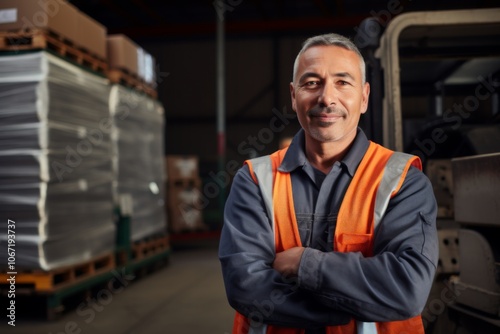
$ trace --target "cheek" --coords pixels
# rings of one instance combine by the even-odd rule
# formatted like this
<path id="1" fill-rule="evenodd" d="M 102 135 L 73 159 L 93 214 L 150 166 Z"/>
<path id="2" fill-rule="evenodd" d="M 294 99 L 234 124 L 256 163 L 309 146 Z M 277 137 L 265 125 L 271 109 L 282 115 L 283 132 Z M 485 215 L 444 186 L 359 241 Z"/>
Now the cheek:
<path id="1" fill-rule="evenodd" d="M 359 113 L 362 108 L 363 104 L 362 100 L 360 99 L 358 95 L 354 94 L 345 94 L 341 100 L 342 105 L 346 108 L 347 108 L 349 112 L 354 113 L 352 112 Z"/>

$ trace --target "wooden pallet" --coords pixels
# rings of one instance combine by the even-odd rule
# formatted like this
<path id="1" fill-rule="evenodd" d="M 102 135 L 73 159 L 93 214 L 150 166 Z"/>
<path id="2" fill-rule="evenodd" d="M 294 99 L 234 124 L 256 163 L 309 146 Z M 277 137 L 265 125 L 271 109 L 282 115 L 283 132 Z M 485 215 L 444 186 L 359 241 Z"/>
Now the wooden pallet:
<path id="1" fill-rule="evenodd" d="M 132 261 L 139 261 L 144 259 L 169 250 L 170 249 L 169 236 L 165 234 L 166 235 L 161 235 L 152 237 L 136 242 L 132 246 Z"/>
<path id="2" fill-rule="evenodd" d="M 43 271 L 39 270 L 19 272 L 15 275 L 16 283 L 16 291 L 22 291 L 30 293 L 50 293 L 74 284 L 77 284 L 85 280 L 96 276 L 102 273 L 107 272 L 115 268 L 115 256 L 113 253 L 97 257 L 88 261 L 73 265 L 48 271 Z M 7 287 L 6 283 L 8 283 L 7 279 L 11 276 L 5 273 L 0 273 L 0 286 L 1 290 Z"/>
<path id="3" fill-rule="evenodd" d="M 30 50 L 47 49 L 53 51 L 63 57 L 103 75 L 106 74 L 108 67 L 107 61 L 94 54 L 59 35 L 47 30 L 34 29 L 32 30 L 8 31 L 0 31 L 0 51 L 8 51 L 13 52 Z"/>
<path id="4" fill-rule="evenodd" d="M 149 85 L 136 75 L 124 69 L 109 69 L 107 73 L 108 78 L 111 83 L 121 84 L 122 85 L 139 91 L 155 99 L 158 97 L 157 90 Z"/>

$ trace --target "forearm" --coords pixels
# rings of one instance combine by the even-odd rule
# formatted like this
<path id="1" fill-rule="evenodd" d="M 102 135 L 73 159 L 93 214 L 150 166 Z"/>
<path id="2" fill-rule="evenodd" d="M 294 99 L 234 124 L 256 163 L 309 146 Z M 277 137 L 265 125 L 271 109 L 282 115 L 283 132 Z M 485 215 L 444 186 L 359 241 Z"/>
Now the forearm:
<path id="1" fill-rule="evenodd" d="M 241 251 L 228 252 L 227 247 L 221 246 L 219 255 L 221 261 L 226 292 L 230 305 L 239 312 L 249 318 L 253 322 L 259 322 L 286 327 L 308 328 L 339 324 L 347 322 L 349 318 L 346 314 L 328 308 L 318 303 L 306 292 L 298 288 L 298 282 L 296 277 L 289 277 L 283 276 L 271 266 L 273 255 L 267 260 L 268 254 L 255 251 L 255 245 L 247 244 L 247 251 Z M 224 230 L 221 239 L 221 245 L 226 245 L 230 244 L 228 232 Z M 261 239 L 255 242 L 261 245 L 266 243 Z"/>
<path id="2" fill-rule="evenodd" d="M 347 311 L 360 321 L 385 321 L 398 320 L 411 317 L 421 312 L 426 302 L 432 284 L 437 263 L 438 251 L 437 233 L 435 224 L 436 206 L 430 183 L 424 176 L 415 170 L 411 170 L 400 191 L 390 202 L 386 214 L 374 233 L 373 257 L 366 258 L 360 253 L 321 252 L 313 249 L 306 249 L 303 253 L 299 269 L 299 280 L 301 288 L 312 292 L 321 303 L 335 310 Z"/>
<path id="3" fill-rule="evenodd" d="M 360 253 L 340 253 L 336 252 L 326 253 L 307 248 L 303 255 L 299 275 L 300 287 L 312 293 L 318 301 L 334 310 L 340 310 L 350 313 L 354 318 L 364 321 L 390 321 L 406 319 L 414 316 L 420 313 L 424 306 L 431 286 L 435 269 L 433 264 L 428 261 L 417 256 L 411 251 L 396 258 L 394 254 L 388 253 L 369 258 L 363 258 Z"/>

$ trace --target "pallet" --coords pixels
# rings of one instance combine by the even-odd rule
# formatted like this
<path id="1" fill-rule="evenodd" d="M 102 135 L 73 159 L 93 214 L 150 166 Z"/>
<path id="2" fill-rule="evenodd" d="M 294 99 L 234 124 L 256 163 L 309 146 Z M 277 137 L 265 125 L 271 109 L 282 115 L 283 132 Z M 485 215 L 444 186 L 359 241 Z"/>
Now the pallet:
<path id="1" fill-rule="evenodd" d="M 34 293 L 50 293 L 81 282 L 111 270 L 115 267 L 115 259 L 114 254 L 107 254 L 81 263 L 48 271 L 37 270 L 20 272 L 16 273 L 16 290 L 24 292 L 29 294 Z M 10 275 L 4 273 L 0 273 L 0 287 L 2 291 L 6 285 L 7 279 Z"/>
<path id="2" fill-rule="evenodd" d="M 171 235 L 171 239 L 172 243 L 180 242 L 185 241 L 207 240 L 214 239 L 219 239 L 222 231 L 218 230 L 213 231 L 211 230 L 191 230 L 189 231 L 184 231 L 173 233 Z"/>
<path id="3" fill-rule="evenodd" d="M 139 261 L 170 249 L 169 236 L 167 235 L 158 236 L 152 237 L 136 242 L 132 246 L 132 261 Z"/>
<path id="4" fill-rule="evenodd" d="M 134 89 L 143 93 L 155 99 L 158 97 L 157 90 L 149 85 L 136 75 L 132 73 L 125 69 L 108 69 L 107 76 L 111 83 L 120 84 L 127 87 Z"/>
<path id="5" fill-rule="evenodd" d="M 50 50 L 61 56 L 70 60 L 82 66 L 104 75 L 106 74 L 108 67 L 107 61 L 57 34 L 52 31 L 37 29 L 31 30 L 9 31 L 0 31 L 0 51 L 7 51 L 14 52 L 32 50 L 45 49 Z"/>
<path id="6" fill-rule="evenodd" d="M 91 301 L 99 300 L 101 294 L 113 294 L 139 279 L 152 273 L 168 264 L 170 256 L 170 246 L 165 250 L 165 237 L 160 240 L 156 239 L 157 247 L 149 246 L 148 256 L 141 259 L 130 260 L 120 265 L 115 265 L 114 256 L 119 254 L 113 254 L 101 259 L 107 259 L 112 266 L 96 271 L 94 275 L 90 275 L 86 278 L 76 279 L 69 283 L 57 285 L 57 289 L 50 291 L 43 289 L 36 290 L 31 288 L 31 293 L 20 293 L 22 284 L 20 284 L 21 273 L 16 274 L 16 303 L 19 313 L 24 317 L 30 319 L 55 320 L 61 317 L 64 313 L 75 309 L 80 305 L 90 305 Z M 0 300 L 4 304 L 8 301 L 6 293 L 1 293 Z M 2 276 L 2 282 L 6 282 L 6 278 Z M 154 242 L 151 239 L 148 243 Z"/>

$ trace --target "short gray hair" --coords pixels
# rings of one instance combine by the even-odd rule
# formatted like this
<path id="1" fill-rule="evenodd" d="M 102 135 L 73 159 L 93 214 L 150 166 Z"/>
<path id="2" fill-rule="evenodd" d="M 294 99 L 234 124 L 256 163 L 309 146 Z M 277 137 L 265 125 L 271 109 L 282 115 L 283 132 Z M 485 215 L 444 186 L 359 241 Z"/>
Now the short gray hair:
<path id="1" fill-rule="evenodd" d="M 366 75 L 365 62 L 363 57 L 361 53 L 355 44 L 348 38 L 338 34 L 330 33 L 311 37 L 304 41 L 303 45 L 296 58 L 294 63 L 293 72 L 293 82 L 297 73 L 299 60 L 300 56 L 307 50 L 312 47 L 317 46 L 337 46 L 355 52 L 358 56 L 360 60 L 360 65 L 362 80 L 363 85 L 366 81 Z"/>

